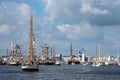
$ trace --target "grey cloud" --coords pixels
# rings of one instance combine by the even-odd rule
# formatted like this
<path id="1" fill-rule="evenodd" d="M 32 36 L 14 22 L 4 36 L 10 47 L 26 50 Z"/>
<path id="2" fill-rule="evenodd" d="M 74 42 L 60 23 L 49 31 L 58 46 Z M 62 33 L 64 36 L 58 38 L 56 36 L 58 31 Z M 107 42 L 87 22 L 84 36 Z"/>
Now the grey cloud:
<path id="1" fill-rule="evenodd" d="M 63 20 L 65 24 L 66 23 L 70 23 L 70 22 L 74 24 L 79 24 L 81 21 L 86 20 L 89 22 L 91 23 L 89 24 L 101 26 L 114 25 L 119 25 L 120 23 L 120 11 L 118 7 L 120 7 L 120 5 L 115 3 L 120 3 L 120 1 L 118 0 L 107 0 L 109 1 L 101 0 L 88 0 L 90 1 L 86 0 L 68 0 L 70 1 L 64 0 L 57 1 L 55 0 L 45 0 L 45 1 L 41 0 L 41 2 L 44 2 L 45 9 L 47 13 L 48 14 L 50 19 L 56 21 Z M 82 8 L 82 13 L 81 11 Z M 46 2 L 46 5 L 45 3 Z"/>
<path id="2" fill-rule="evenodd" d="M 0 39 L 1 43 L 4 43 L 0 45 L 2 45 L 2 48 L 3 46 L 2 51 L 4 47 L 4 50 L 6 46 L 6 49 L 8 44 L 9 46 L 12 41 L 18 41 L 22 44 L 27 44 L 25 43 L 29 41 L 26 41 L 26 37 L 27 39 L 26 35 L 28 35 L 29 24 L 30 12 L 31 12 L 30 9 L 29 5 L 28 5 L 24 3 L 20 3 L 5 1 L 4 3 L 4 1 L 0 3 L 0 33 L 1 33 L 3 34 L 0 34 L 0 37 L 3 37 L 1 38 Z M 2 27 L 2 26 L 6 26 L 7 27 Z"/>

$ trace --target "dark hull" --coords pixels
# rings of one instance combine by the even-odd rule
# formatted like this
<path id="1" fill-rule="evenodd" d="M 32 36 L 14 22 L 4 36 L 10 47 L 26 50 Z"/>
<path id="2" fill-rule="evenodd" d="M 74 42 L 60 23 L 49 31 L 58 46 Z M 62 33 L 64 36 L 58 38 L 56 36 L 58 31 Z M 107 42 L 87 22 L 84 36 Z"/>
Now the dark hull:
<path id="1" fill-rule="evenodd" d="M 21 69 L 24 71 L 39 71 L 39 69 L 34 69 L 31 68 L 27 69 Z"/>
<path id="2" fill-rule="evenodd" d="M 22 66 L 22 70 L 25 71 L 39 71 L 39 70 L 38 66 L 34 66 L 26 65 L 27 66 Z"/>
<path id="3" fill-rule="evenodd" d="M 56 63 L 51 63 L 48 62 L 44 63 L 44 65 L 54 65 Z"/>
<path id="4" fill-rule="evenodd" d="M 80 62 L 73 62 L 76 64 L 80 64 Z"/>
<path id="5" fill-rule="evenodd" d="M 68 61 L 68 64 L 72 64 L 72 61 Z"/>
<path id="6" fill-rule="evenodd" d="M 62 64 L 55 64 L 55 66 L 60 66 Z"/>
<path id="7" fill-rule="evenodd" d="M 72 64 L 72 63 L 76 64 L 80 64 L 80 62 L 76 61 L 71 62 L 73 61 L 68 61 L 68 64 Z"/>
<path id="8" fill-rule="evenodd" d="M 47 60 L 49 61 L 44 61 L 43 64 L 46 65 L 54 65 L 56 63 L 53 61 L 51 61 Z"/>
<path id="9" fill-rule="evenodd" d="M 44 65 L 44 63 L 40 63 L 37 65 Z"/>
<path id="10" fill-rule="evenodd" d="M 6 65 L 6 63 L 0 63 L 0 65 Z"/>

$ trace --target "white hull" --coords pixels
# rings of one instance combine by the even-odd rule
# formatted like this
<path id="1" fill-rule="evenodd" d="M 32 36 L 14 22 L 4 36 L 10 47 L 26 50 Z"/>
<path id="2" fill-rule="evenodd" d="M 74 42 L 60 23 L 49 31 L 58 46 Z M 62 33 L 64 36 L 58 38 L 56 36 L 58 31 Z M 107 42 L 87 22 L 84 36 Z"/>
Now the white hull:
<path id="1" fill-rule="evenodd" d="M 60 65 L 61 64 L 60 61 L 56 61 L 55 64 L 56 65 Z"/>
<path id="2" fill-rule="evenodd" d="M 120 62 L 116 63 L 120 66 Z"/>
<path id="3" fill-rule="evenodd" d="M 88 65 L 88 63 L 84 63 L 81 65 Z"/>
<path id="4" fill-rule="evenodd" d="M 29 65 L 25 65 L 21 67 L 23 69 L 21 70 L 30 71 L 38 71 L 39 69 L 40 68 L 36 65 L 31 65 L 33 66 Z"/>
<path id="5" fill-rule="evenodd" d="M 95 67 L 99 67 L 100 65 L 100 63 L 93 63 L 92 66 Z"/>
<path id="6" fill-rule="evenodd" d="M 71 64 L 74 65 L 76 64 L 72 62 Z"/>
<path id="7" fill-rule="evenodd" d="M 109 63 L 107 62 L 105 62 L 105 65 L 109 65 Z"/>

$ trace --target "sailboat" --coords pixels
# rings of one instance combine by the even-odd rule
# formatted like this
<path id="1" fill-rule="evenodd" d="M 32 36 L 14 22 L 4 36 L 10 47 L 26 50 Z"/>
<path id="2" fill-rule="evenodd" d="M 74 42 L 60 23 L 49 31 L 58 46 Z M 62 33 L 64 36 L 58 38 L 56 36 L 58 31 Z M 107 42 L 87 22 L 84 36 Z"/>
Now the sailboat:
<path id="1" fill-rule="evenodd" d="M 120 59 L 119 54 L 118 52 L 117 61 L 117 65 L 120 66 Z"/>
<path id="2" fill-rule="evenodd" d="M 72 51 L 73 53 L 72 46 L 72 42 L 70 45 L 70 59 L 68 60 L 68 64 L 73 64 L 73 58 Z"/>
<path id="3" fill-rule="evenodd" d="M 98 45 L 96 45 L 96 60 L 97 61 L 93 62 L 92 66 L 95 67 L 99 67 L 100 65 L 100 63 L 98 59 Z"/>
<path id="4" fill-rule="evenodd" d="M 33 51 L 34 53 L 33 48 L 33 34 L 32 21 L 33 17 L 31 13 L 30 26 L 30 36 L 29 41 L 30 39 L 29 44 L 30 44 L 29 47 L 29 56 L 28 61 L 23 62 L 21 69 L 22 67 L 22 70 L 27 71 L 39 71 L 39 67 L 33 56 Z"/>
<path id="5" fill-rule="evenodd" d="M 61 64 L 60 60 L 56 60 L 55 63 L 55 65 L 61 65 Z"/>
<path id="6" fill-rule="evenodd" d="M 8 55 L 7 64 L 7 65 L 12 66 L 17 66 L 21 64 L 20 61 L 22 55 L 21 54 L 20 46 L 14 42 L 11 46 L 11 51 L 9 55 Z M 8 54 L 8 50 L 7 53 Z"/>

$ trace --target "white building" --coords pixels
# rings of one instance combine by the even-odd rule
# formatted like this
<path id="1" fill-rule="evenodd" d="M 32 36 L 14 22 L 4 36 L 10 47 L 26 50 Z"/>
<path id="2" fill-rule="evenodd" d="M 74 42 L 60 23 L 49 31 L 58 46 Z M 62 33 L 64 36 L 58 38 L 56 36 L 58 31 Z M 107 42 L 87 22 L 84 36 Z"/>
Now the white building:
<path id="1" fill-rule="evenodd" d="M 85 56 L 82 52 L 82 54 L 80 54 L 78 52 L 77 57 L 80 62 L 85 62 Z"/>

